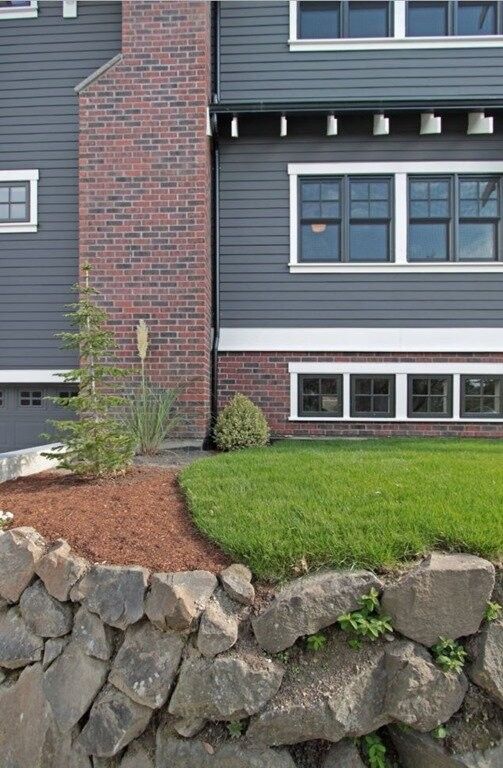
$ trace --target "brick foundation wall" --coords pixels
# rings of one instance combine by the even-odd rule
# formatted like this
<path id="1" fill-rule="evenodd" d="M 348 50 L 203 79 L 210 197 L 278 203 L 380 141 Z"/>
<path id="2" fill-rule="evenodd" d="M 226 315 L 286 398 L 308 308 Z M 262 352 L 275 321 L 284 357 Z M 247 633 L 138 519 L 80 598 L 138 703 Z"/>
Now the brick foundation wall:
<path id="1" fill-rule="evenodd" d="M 458 362 L 477 363 L 503 363 L 503 353 L 481 354 L 436 354 L 422 353 L 406 354 L 378 353 L 347 353 L 343 354 L 325 353 L 242 353 L 220 353 L 218 367 L 219 397 L 220 410 L 235 392 L 241 392 L 249 397 L 262 408 L 269 422 L 273 436 L 308 436 L 317 437 L 334 436 L 361 437 L 410 436 L 432 436 L 503 437 L 503 423 L 410 421 L 404 422 L 325 422 L 289 421 L 290 405 L 290 377 L 287 364 L 296 362 L 387 363 L 424 363 L 424 373 L 428 374 L 428 363 Z"/>
<path id="2" fill-rule="evenodd" d="M 210 228 L 211 167 L 209 142 L 206 136 L 206 108 L 210 91 L 210 51 L 211 43 L 210 2 L 177 0 L 123 0 L 122 59 L 80 92 L 79 176 L 80 190 L 80 261 L 93 265 L 93 282 L 99 290 L 117 340 L 119 361 L 124 364 L 137 364 L 134 326 L 144 317 L 152 334 L 148 366 L 150 376 L 165 387 L 183 386 L 180 402 L 187 419 L 184 433 L 202 437 L 208 429 L 210 405 L 211 297 Z"/>

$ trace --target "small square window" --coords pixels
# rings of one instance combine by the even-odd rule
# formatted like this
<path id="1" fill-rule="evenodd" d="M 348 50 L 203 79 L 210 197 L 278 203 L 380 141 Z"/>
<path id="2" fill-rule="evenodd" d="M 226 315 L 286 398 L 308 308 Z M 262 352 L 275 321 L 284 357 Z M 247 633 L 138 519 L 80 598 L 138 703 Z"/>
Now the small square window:
<path id="1" fill-rule="evenodd" d="M 395 414 L 395 376 L 379 376 L 351 375 L 351 416 L 355 418 L 393 418 Z"/>
<path id="2" fill-rule="evenodd" d="M 343 386 L 343 380 L 342 375 L 328 375 L 324 376 L 308 375 L 299 375 L 299 398 L 298 411 L 300 416 L 318 416 L 333 417 L 342 416 Z"/>
<path id="3" fill-rule="evenodd" d="M 503 417 L 503 377 L 499 376 L 461 376 L 461 414 L 464 417 L 483 418 L 499 418 Z"/>
<path id="4" fill-rule="evenodd" d="M 441 418 L 452 418 L 452 376 L 431 376 L 409 375 L 408 380 L 408 417 L 416 419 Z"/>
<path id="5" fill-rule="evenodd" d="M 42 390 L 21 390 L 19 393 L 19 402 L 21 406 L 26 407 L 40 407 L 42 404 Z"/>
<path id="6" fill-rule="evenodd" d="M 19 223 L 28 222 L 30 217 L 29 206 L 29 182 L 0 182 L 0 223 Z"/>

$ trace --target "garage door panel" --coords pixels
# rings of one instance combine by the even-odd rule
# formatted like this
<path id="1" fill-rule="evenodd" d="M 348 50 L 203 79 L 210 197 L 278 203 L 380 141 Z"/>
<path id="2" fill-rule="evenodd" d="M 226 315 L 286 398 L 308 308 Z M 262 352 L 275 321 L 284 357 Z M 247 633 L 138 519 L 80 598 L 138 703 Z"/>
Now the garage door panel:
<path id="1" fill-rule="evenodd" d="M 36 446 L 51 442 L 50 434 L 54 434 L 54 427 L 47 422 L 52 419 L 66 419 L 74 417 L 74 413 L 64 409 L 45 399 L 46 397 L 58 395 L 59 391 L 68 391 L 68 386 L 52 386 L 32 384 L 4 385 L 0 388 L 1 395 L 0 416 L 0 451 L 7 451 Z"/>

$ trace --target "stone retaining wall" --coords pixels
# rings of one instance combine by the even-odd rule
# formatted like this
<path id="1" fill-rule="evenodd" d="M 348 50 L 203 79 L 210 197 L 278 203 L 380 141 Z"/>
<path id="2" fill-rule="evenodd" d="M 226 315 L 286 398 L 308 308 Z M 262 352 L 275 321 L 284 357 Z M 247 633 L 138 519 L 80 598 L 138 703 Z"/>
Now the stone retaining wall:
<path id="1" fill-rule="evenodd" d="M 49 545 L 31 528 L 17 528 L 0 534 L 0 765 L 4 768 L 366 768 L 356 739 L 379 729 L 402 768 L 502 768 L 503 757 L 503 620 L 485 621 L 487 601 L 500 598 L 501 582 L 492 564 L 474 556 L 434 554 L 398 578 L 384 582 L 368 571 L 330 571 L 304 576 L 283 587 L 275 596 L 256 598 L 249 570 L 234 564 L 217 576 L 205 571 L 150 574 L 145 568 L 93 565 L 78 557 L 63 540 Z M 358 609 L 359 598 L 375 587 L 396 631 L 353 650 L 336 622 L 341 614 Z M 461 640 L 470 656 L 463 672 L 444 672 L 435 661 L 430 648 L 441 637 Z M 310 650 L 305 637 L 323 631 L 326 643 L 318 650 Z M 447 735 L 439 739 L 438 725 L 446 723 Z"/>

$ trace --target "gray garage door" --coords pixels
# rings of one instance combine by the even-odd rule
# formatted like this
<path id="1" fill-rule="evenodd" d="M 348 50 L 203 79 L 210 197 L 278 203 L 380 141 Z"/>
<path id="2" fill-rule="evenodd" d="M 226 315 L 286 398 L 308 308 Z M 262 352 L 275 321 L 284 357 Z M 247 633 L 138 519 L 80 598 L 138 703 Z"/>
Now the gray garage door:
<path id="1" fill-rule="evenodd" d="M 0 452 L 13 450 L 40 445 L 51 441 L 50 438 L 41 436 L 46 432 L 51 432 L 51 426 L 47 423 L 48 419 L 70 418 L 71 412 L 45 399 L 47 396 L 66 395 L 70 390 L 66 385 L 39 385 L 35 384 L 11 385 L 0 384 Z"/>

